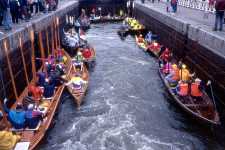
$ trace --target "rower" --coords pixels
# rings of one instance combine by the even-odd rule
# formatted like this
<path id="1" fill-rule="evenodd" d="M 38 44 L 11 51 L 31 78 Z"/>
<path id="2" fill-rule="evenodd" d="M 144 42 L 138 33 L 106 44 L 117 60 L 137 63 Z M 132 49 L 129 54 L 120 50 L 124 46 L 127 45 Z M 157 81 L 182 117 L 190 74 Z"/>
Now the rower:
<path id="1" fill-rule="evenodd" d="M 202 94 L 203 85 L 200 83 L 202 83 L 200 79 L 198 78 L 197 77 L 193 83 L 191 83 L 191 96 L 196 99 L 198 100 L 202 100 L 202 98 L 203 92 Z"/>
<path id="2" fill-rule="evenodd" d="M 42 87 L 43 87 L 45 82 L 46 74 L 45 72 L 39 72 L 37 73 L 38 79 L 38 83 L 37 84 Z"/>
<path id="3" fill-rule="evenodd" d="M 161 50 L 161 46 L 159 45 L 160 44 L 155 41 L 152 42 L 152 43 L 148 45 L 148 48 L 150 51 L 159 53 Z"/>
<path id="4" fill-rule="evenodd" d="M 23 109 L 22 104 L 18 103 L 16 107 L 16 109 L 9 109 L 7 106 L 7 101 L 9 100 L 5 99 L 4 100 L 4 104 L 3 106 L 6 113 L 8 113 L 8 119 L 9 121 L 15 129 L 23 129 L 25 126 L 25 111 Z"/>
<path id="5" fill-rule="evenodd" d="M 76 67 L 77 66 L 81 66 L 81 71 L 83 68 L 83 64 L 84 58 L 81 52 L 79 51 L 78 51 L 76 56 L 75 57 L 75 61 L 73 65 Z"/>
<path id="6" fill-rule="evenodd" d="M 182 81 L 179 81 L 177 87 L 176 86 L 176 91 L 179 96 L 187 96 L 188 94 L 188 88 L 189 90 L 188 85 L 188 84 Z"/>
<path id="7" fill-rule="evenodd" d="M 71 78 L 71 80 L 65 85 L 69 86 L 74 90 L 82 90 L 82 89 L 85 83 L 86 85 L 87 81 L 86 81 L 81 78 L 82 77 L 75 74 L 75 76 Z"/>
<path id="8" fill-rule="evenodd" d="M 83 57 L 86 59 L 87 59 L 91 57 L 91 52 L 90 48 L 84 48 L 84 50 L 82 52 Z"/>
<path id="9" fill-rule="evenodd" d="M 145 40 L 149 43 L 153 42 L 152 41 L 152 32 L 150 30 L 146 36 L 145 35 Z"/>
<path id="10" fill-rule="evenodd" d="M 55 86 L 53 82 L 48 79 L 50 78 L 46 78 L 45 81 L 44 88 L 43 97 L 49 99 L 51 99 L 54 94 L 55 90 Z"/>
<path id="11" fill-rule="evenodd" d="M 164 65 L 163 65 L 162 69 L 163 67 L 163 73 L 166 74 L 166 75 L 170 73 L 172 69 L 171 63 L 169 62 L 168 62 Z"/>
<path id="12" fill-rule="evenodd" d="M 75 60 L 78 62 L 83 62 L 84 59 L 81 52 L 79 51 L 78 50 L 76 57 L 75 55 Z"/>
<path id="13" fill-rule="evenodd" d="M 28 93 L 28 95 L 24 97 L 24 98 L 22 102 L 24 109 L 27 110 L 29 104 L 35 104 L 35 100 L 33 99 L 32 94 L 29 90 Z"/>
<path id="14" fill-rule="evenodd" d="M 138 43 L 144 43 L 144 39 L 141 33 L 138 37 Z"/>
<path id="15" fill-rule="evenodd" d="M 180 79 L 185 82 L 188 82 L 189 81 L 191 76 L 192 76 L 189 71 L 186 67 L 185 63 L 184 65 L 183 63 L 179 72 L 180 76 Z"/>
<path id="16" fill-rule="evenodd" d="M 163 51 L 159 58 L 161 61 L 162 59 L 162 63 L 165 64 L 170 60 L 172 54 L 171 53 L 169 49 L 167 48 L 166 47 L 165 51 Z"/>
<path id="17" fill-rule="evenodd" d="M 172 66 L 172 70 L 171 71 L 166 77 L 166 79 L 170 84 L 175 85 L 176 85 L 180 78 L 179 73 L 179 69 L 176 64 L 173 64 Z"/>
<path id="18" fill-rule="evenodd" d="M 42 112 L 39 111 L 34 109 L 34 105 L 33 104 L 29 104 L 28 107 L 28 109 L 25 114 L 26 124 L 29 129 L 35 129 L 38 125 L 42 118 Z"/>
<path id="19" fill-rule="evenodd" d="M 21 137 L 18 135 L 14 134 L 10 131 L 7 131 L 7 127 L 6 123 L 1 121 L 0 124 L 0 149 L 3 150 L 10 150 L 14 149 L 14 148 L 16 145 L 19 140 L 20 142 Z"/>
<path id="20" fill-rule="evenodd" d="M 41 88 L 38 86 L 33 85 L 29 85 L 28 88 L 28 93 L 32 93 L 32 98 L 34 99 L 36 106 L 38 106 L 40 101 L 42 97 L 43 92 L 42 88 Z"/>

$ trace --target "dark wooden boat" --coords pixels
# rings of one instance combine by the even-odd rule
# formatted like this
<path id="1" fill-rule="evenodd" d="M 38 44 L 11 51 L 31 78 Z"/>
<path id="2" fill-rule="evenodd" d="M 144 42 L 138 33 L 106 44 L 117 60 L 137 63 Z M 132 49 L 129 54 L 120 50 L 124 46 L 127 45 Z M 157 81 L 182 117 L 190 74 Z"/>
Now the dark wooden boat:
<path id="1" fill-rule="evenodd" d="M 144 41 L 143 43 L 138 42 L 138 38 L 139 37 L 135 36 L 135 40 L 137 45 L 138 45 L 138 47 L 145 51 L 147 51 L 147 44 L 145 40 Z"/>
<path id="2" fill-rule="evenodd" d="M 173 87 L 170 86 L 168 82 L 165 78 L 165 76 L 162 72 L 160 68 L 159 71 L 159 73 L 164 83 L 170 94 L 173 98 L 176 103 L 186 112 L 192 116 L 194 116 L 192 117 L 200 122 L 205 123 L 209 125 L 218 125 L 220 124 L 220 120 L 219 115 L 212 101 L 207 94 L 207 93 L 204 92 L 203 94 L 202 101 L 197 101 L 190 96 L 187 96 L 183 97 L 179 96 L 173 92 Z"/>
<path id="3" fill-rule="evenodd" d="M 87 82 L 82 86 L 81 92 L 80 90 L 75 90 L 71 88 L 72 87 L 68 85 L 67 88 L 69 92 L 74 98 L 74 100 L 77 105 L 78 109 L 79 109 L 83 99 L 87 90 L 88 86 L 89 78 L 89 74 L 87 69 L 85 65 L 83 65 L 82 75 L 81 78 L 85 81 Z M 73 67 L 70 73 L 67 78 L 68 81 L 70 81 L 73 76 L 74 78 L 74 74 L 76 73 L 76 71 L 75 67 Z"/>

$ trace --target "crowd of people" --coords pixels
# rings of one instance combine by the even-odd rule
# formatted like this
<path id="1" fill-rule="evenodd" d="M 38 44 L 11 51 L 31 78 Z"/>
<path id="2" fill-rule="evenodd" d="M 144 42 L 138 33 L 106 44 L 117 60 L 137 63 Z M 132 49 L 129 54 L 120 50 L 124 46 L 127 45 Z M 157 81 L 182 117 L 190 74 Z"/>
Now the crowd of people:
<path id="1" fill-rule="evenodd" d="M 5 30 L 11 30 L 12 28 L 12 24 L 18 24 L 20 21 L 21 20 L 29 21 L 32 17 L 34 15 L 39 13 L 40 12 L 46 13 L 48 11 L 53 11 L 57 9 L 58 4 L 58 0 L 0 0 L 0 26 L 4 26 L 5 28 Z"/>

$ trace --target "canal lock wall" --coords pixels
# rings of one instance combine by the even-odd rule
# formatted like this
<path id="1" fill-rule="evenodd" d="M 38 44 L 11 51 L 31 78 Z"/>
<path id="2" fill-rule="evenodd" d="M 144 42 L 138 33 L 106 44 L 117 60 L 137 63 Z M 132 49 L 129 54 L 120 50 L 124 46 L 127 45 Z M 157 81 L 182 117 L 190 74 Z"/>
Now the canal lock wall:
<path id="1" fill-rule="evenodd" d="M 0 49 L 1 47 L 0 56 L 0 65 L 3 77 L 3 82 L 0 82 L 0 94 L 1 98 L 4 98 L 4 88 L 6 92 L 6 97 L 10 99 L 9 105 L 12 105 L 15 101 L 15 99 L 19 97 L 27 85 L 27 78 L 30 82 L 33 78 L 32 71 L 32 58 L 31 60 L 32 52 L 32 30 L 34 34 L 34 40 L 33 45 L 35 53 L 35 57 L 41 58 L 40 44 L 40 40 L 42 41 L 45 57 L 47 57 L 49 53 L 51 53 L 53 48 L 56 47 L 56 43 L 54 40 L 58 31 L 56 26 L 58 19 L 58 29 L 61 37 L 63 31 L 63 27 L 66 23 L 66 15 L 71 16 L 78 16 L 78 1 L 69 1 L 62 4 L 56 11 L 43 15 L 36 19 L 32 20 L 22 27 L 20 27 L 17 29 L 13 29 L 13 31 L 9 33 L 4 35 L 0 40 Z M 37 70 L 41 67 L 41 62 L 35 64 Z M 9 62 L 6 60 L 8 55 Z M 7 51 L 5 51 L 5 47 L 7 47 Z M 24 62 L 22 61 L 24 57 Z M 11 69 L 11 74 L 9 73 Z"/>
<path id="2" fill-rule="evenodd" d="M 147 7 L 144 5 L 139 3 L 135 3 L 134 11 L 133 13 L 135 18 L 136 18 L 155 34 L 159 35 L 159 42 L 172 50 L 177 60 L 182 60 L 190 68 L 192 72 L 196 72 L 198 76 L 205 81 L 210 79 L 212 82 L 213 90 L 218 100 L 224 104 L 225 104 L 225 46 L 225 42 L 223 38 L 214 35 L 198 27 L 173 16 L 168 14 L 166 11 L 162 12 L 152 7 Z"/>

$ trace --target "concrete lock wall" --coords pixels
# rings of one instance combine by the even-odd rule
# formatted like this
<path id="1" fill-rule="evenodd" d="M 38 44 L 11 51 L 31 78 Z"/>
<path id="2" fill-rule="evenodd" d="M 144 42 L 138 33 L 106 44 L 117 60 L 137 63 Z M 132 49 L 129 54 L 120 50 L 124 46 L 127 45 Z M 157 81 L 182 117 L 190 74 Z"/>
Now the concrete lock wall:
<path id="1" fill-rule="evenodd" d="M 141 4 L 135 2 L 134 16 L 150 30 L 159 35 L 159 39 L 161 43 L 173 50 L 173 54 L 174 53 L 178 60 L 182 60 L 184 63 L 188 64 L 188 66 L 192 71 L 197 73 L 199 77 L 206 81 L 210 79 L 212 81 L 214 90 L 219 99 L 224 102 L 223 98 L 225 97 L 225 43 L 223 39 L 215 36 L 204 30 L 188 23 L 173 16 L 169 15 L 166 11 L 164 12 L 156 11 L 158 9 L 148 8 Z"/>
<path id="2" fill-rule="evenodd" d="M 27 85 L 26 78 L 26 72 L 30 82 L 32 79 L 32 71 L 31 54 L 32 50 L 31 39 L 31 31 L 34 31 L 34 39 L 35 57 L 41 57 L 40 51 L 40 47 L 39 42 L 38 33 L 41 33 L 42 40 L 43 46 L 45 53 L 45 57 L 50 53 L 53 46 L 52 40 L 57 31 L 53 23 L 57 24 L 56 23 L 56 17 L 59 18 L 59 31 L 62 36 L 62 29 L 66 22 L 66 15 L 78 15 L 78 1 L 69 1 L 64 3 L 55 11 L 41 16 L 37 19 L 33 20 L 23 27 L 21 27 L 6 35 L 0 39 L 0 49 L 1 47 L 0 56 L 1 60 L 0 65 L 3 75 L 3 82 L 5 83 L 0 82 L 0 94 L 1 98 L 4 98 L 3 89 L 3 83 L 6 90 L 6 96 L 11 100 L 11 104 L 14 102 L 16 97 L 13 88 L 13 80 L 14 80 L 17 93 L 18 97 Z M 3 45 L 5 40 L 7 44 L 7 51 L 9 59 L 11 65 L 9 66 L 6 58 L 6 54 L 4 50 L 5 46 Z M 22 50 L 21 52 L 19 37 L 21 37 L 22 45 Z M 22 58 L 22 54 L 25 59 L 25 68 L 24 66 Z M 13 77 L 10 76 L 10 66 L 12 70 Z M 36 63 L 36 67 L 39 68 L 41 63 Z M 47 45 L 49 45 L 49 52 L 47 46 Z M 46 40 L 48 36 L 48 41 Z"/>

